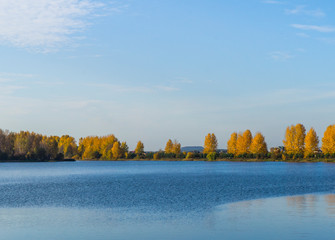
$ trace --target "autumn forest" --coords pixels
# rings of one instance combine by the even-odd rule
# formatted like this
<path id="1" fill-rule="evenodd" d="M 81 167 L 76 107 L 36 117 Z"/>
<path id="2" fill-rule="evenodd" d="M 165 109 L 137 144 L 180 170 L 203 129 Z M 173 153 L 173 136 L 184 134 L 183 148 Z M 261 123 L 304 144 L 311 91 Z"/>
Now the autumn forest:
<path id="1" fill-rule="evenodd" d="M 335 125 L 328 126 L 321 141 L 321 147 L 319 147 L 320 143 L 319 138 L 312 127 L 307 133 L 305 128 L 302 124 L 298 124 L 287 127 L 282 147 L 277 147 L 268 149 L 265 138 L 259 131 L 253 136 L 250 130 L 232 133 L 227 143 L 227 150 L 218 150 L 218 143 L 217 138 L 214 133 L 210 133 L 205 137 L 203 151 L 183 152 L 180 143 L 176 140 L 169 139 L 166 144 L 165 149 L 154 152 L 146 152 L 142 142 L 138 141 L 136 148 L 130 152 L 127 142 L 118 140 L 114 135 L 109 135 L 100 137 L 96 136 L 90 136 L 80 139 L 77 145 L 75 138 L 68 135 L 59 136 L 46 136 L 32 132 L 24 131 L 17 133 L 0 130 L 0 161 L 61 161 L 65 159 L 84 160 L 125 160 L 129 159 L 166 160 L 235 160 L 278 160 L 282 161 L 309 160 L 327 161 L 330 159 L 335 159 Z"/>

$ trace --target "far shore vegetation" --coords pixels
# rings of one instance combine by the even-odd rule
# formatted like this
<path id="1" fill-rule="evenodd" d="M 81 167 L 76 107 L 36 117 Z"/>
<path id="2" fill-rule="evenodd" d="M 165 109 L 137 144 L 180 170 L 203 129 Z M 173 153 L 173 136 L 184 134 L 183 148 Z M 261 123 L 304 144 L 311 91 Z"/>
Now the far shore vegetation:
<path id="1" fill-rule="evenodd" d="M 268 149 L 265 138 L 259 131 L 253 136 L 250 130 L 232 133 L 228 141 L 226 150 L 218 150 L 218 142 L 214 133 L 210 133 L 205 137 L 203 151 L 191 151 L 183 152 L 181 145 L 178 141 L 169 139 L 166 144 L 165 149 L 154 152 L 146 152 L 143 143 L 139 140 L 135 149 L 132 152 L 125 141 L 120 141 L 113 135 L 109 135 L 100 137 L 96 136 L 89 136 L 84 138 L 80 138 L 78 145 L 74 138 L 68 135 L 59 136 L 46 136 L 32 132 L 24 131 L 17 133 L 6 131 L 0 129 L 0 161 L 48 161 L 81 160 L 155 160 L 188 161 L 283 161 L 306 162 L 335 162 L 335 125 L 328 126 L 321 141 L 321 147 L 319 147 L 319 138 L 312 127 L 307 133 L 305 127 L 301 123 L 287 127 L 283 142 L 283 146 L 280 146 Z"/>

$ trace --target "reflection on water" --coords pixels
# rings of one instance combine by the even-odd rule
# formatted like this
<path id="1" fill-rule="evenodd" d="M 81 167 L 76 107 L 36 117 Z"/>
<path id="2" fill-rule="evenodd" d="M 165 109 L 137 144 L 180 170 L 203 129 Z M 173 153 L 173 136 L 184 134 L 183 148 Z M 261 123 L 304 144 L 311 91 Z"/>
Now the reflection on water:
<path id="1" fill-rule="evenodd" d="M 276 198 L 262 199 L 243 202 L 239 202 L 220 206 L 220 210 L 215 213 L 216 218 L 215 223 L 226 225 L 221 229 L 223 234 L 230 239 L 333 239 L 335 232 L 335 224 L 334 220 L 335 216 L 335 194 L 329 194 L 327 195 L 310 195 L 292 196 Z"/>
<path id="2" fill-rule="evenodd" d="M 263 199 L 220 205 L 204 214 L 197 212 L 189 212 L 181 214 L 180 212 L 155 212 L 143 209 L 91 209 L 69 208 L 54 208 L 50 207 L 40 208 L 0 208 L 0 222 L 2 239 L 135 239 L 164 239 L 169 240 L 188 239 L 192 240 L 203 239 L 256 239 L 260 240 L 276 239 L 280 240 L 285 239 L 332 239 L 335 233 L 335 194 L 327 195 L 308 195 Z"/>

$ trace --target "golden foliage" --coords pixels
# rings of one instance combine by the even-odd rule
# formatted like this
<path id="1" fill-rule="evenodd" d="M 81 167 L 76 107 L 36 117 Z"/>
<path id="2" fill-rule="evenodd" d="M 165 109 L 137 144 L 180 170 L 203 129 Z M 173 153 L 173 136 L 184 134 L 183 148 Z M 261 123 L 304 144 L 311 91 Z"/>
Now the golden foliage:
<path id="1" fill-rule="evenodd" d="M 238 134 L 236 142 L 236 156 L 248 153 L 250 153 L 250 147 L 252 140 L 252 135 L 250 130 L 246 130 L 243 134 L 243 135 L 240 133 Z"/>
<path id="2" fill-rule="evenodd" d="M 135 154 L 139 156 L 143 154 L 144 154 L 144 144 L 140 141 L 139 140 L 135 149 Z"/>
<path id="3" fill-rule="evenodd" d="M 203 152 L 206 153 L 216 152 L 218 144 L 217 141 L 215 134 L 213 132 L 212 134 L 208 133 L 209 134 L 205 137 L 204 148 Z"/>
<path id="4" fill-rule="evenodd" d="M 304 154 L 305 136 L 306 136 L 305 131 L 306 133 L 305 127 L 301 124 L 296 124 L 298 125 L 293 125 L 289 127 L 287 127 L 285 136 L 285 140 L 283 140 L 283 142 L 285 149 L 286 153 L 291 154 Z"/>
<path id="5" fill-rule="evenodd" d="M 326 154 L 334 154 L 335 152 L 335 125 L 329 125 L 324 133 L 324 137 L 322 139 L 322 146 L 321 148 L 323 153 Z"/>
<path id="6" fill-rule="evenodd" d="M 237 133 L 235 132 L 233 133 L 232 133 L 230 138 L 227 143 L 227 151 L 228 153 L 236 155 L 237 152 L 236 148 L 237 138 Z"/>
<path id="7" fill-rule="evenodd" d="M 71 158 L 76 155 L 77 155 L 77 146 L 76 142 L 74 138 L 68 135 L 63 135 L 59 140 L 58 144 L 59 152 L 64 154 L 64 157 L 67 158 Z"/>
<path id="8" fill-rule="evenodd" d="M 319 139 L 314 129 L 315 128 L 311 128 L 307 134 L 305 138 L 305 151 L 304 156 L 307 157 L 314 153 L 319 149 L 318 147 L 319 143 Z"/>
<path id="9" fill-rule="evenodd" d="M 266 154 L 268 152 L 267 148 L 267 144 L 266 144 L 264 136 L 260 133 L 258 131 L 252 140 L 250 147 L 250 153 L 255 154 Z"/>
<path id="10" fill-rule="evenodd" d="M 174 154 L 179 155 L 181 152 L 181 144 L 176 141 L 175 139 L 173 143 L 172 151 Z"/>
<path id="11" fill-rule="evenodd" d="M 165 151 L 165 153 L 172 153 L 173 151 L 173 143 L 171 139 L 170 138 L 166 144 Z"/>
<path id="12" fill-rule="evenodd" d="M 122 156 L 122 151 L 120 145 L 121 144 L 117 141 L 118 142 L 114 142 L 112 149 L 112 152 L 113 158 L 117 160 L 118 159 Z"/>
<path id="13" fill-rule="evenodd" d="M 112 149 L 114 145 L 115 142 L 118 142 L 118 139 L 113 135 L 108 135 L 106 136 L 100 137 L 94 136 L 90 136 L 83 138 L 80 139 L 79 143 L 78 152 L 82 159 L 94 159 L 109 160 L 113 159 L 113 154 Z"/>

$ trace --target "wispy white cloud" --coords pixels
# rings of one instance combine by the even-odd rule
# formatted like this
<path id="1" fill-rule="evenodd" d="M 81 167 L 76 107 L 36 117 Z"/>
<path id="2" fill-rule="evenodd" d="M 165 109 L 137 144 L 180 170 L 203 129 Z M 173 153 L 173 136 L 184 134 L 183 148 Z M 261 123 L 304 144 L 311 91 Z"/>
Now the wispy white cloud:
<path id="1" fill-rule="evenodd" d="M 270 4 L 283 4 L 283 2 L 282 1 L 270 0 L 266 0 L 262 1 L 263 3 Z"/>
<path id="2" fill-rule="evenodd" d="M 321 9 L 311 10 L 307 9 L 306 6 L 300 5 L 293 9 L 286 9 L 285 12 L 286 14 L 291 15 L 306 15 L 316 17 L 322 17 L 326 15 Z"/>
<path id="3" fill-rule="evenodd" d="M 88 17 L 92 16 L 100 11 L 106 5 L 99 1 L 87 0 L 0 0 L 0 43 L 14 45 L 14 46 L 33 49 L 41 51 L 48 51 L 56 48 L 65 43 L 69 43 L 76 37 L 76 33 L 83 31 L 89 24 Z"/>
<path id="4" fill-rule="evenodd" d="M 0 72 L 0 96 L 8 96 L 13 94 L 19 90 L 27 88 L 26 84 L 31 82 L 27 81 L 25 80 L 30 79 L 34 76 L 32 74 L 12 73 L 4 72 Z"/>
<path id="5" fill-rule="evenodd" d="M 88 83 L 87 86 L 107 89 L 110 91 L 118 93 L 152 93 L 160 91 L 168 92 L 179 91 L 180 89 L 173 86 L 167 86 L 161 85 L 153 86 L 147 87 L 149 86 L 134 86 L 120 85 L 104 83 Z"/>
<path id="6" fill-rule="evenodd" d="M 166 92 L 180 91 L 180 89 L 175 87 L 167 86 L 157 86 L 154 88 L 157 88 L 159 90 L 168 91 Z"/>
<path id="7" fill-rule="evenodd" d="M 286 60 L 294 58 L 294 55 L 290 54 L 289 52 L 279 51 L 276 51 L 269 53 L 270 57 L 274 60 L 282 61 L 286 61 Z"/>
<path id="8" fill-rule="evenodd" d="M 0 72 L 0 77 L 16 78 L 31 78 L 35 76 L 33 74 L 21 73 L 14 73 L 4 72 Z"/>
<path id="9" fill-rule="evenodd" d="M 2 96 L 6 95 L 10 95 L 17 91 L 18 90 L 24 89 L 26 88 L 25 86 L 15 85 L 9 85 L 5 84 L 7 85 L 0 84 L 0 91 L 1 91 L 0 95 Z"/>
<path id="10" fill-rule="evenodd" d="M 292 27 L 297 29 L 304 30 L 309 30 L 321 32 L 325 33 L 334 32 L 335 32 L 335 27 L 329 26 L 310 25 L 296 24 L 291 24 Z"/>

